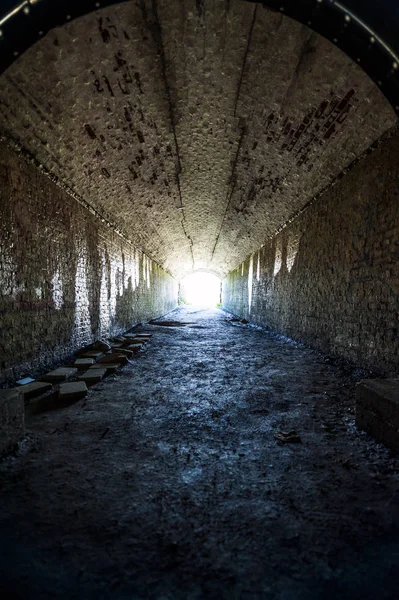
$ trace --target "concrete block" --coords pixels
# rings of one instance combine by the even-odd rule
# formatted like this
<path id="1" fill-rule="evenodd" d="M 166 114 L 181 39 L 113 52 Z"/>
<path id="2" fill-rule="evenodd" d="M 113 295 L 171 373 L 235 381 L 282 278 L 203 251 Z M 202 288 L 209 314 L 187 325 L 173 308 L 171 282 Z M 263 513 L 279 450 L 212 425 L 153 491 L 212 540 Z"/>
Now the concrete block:
<path id="1" fill-rule="evenodd" d="M 78 369 L 84 369 L 88 368 L 95 363 L 93 358 L 81 358 L 76 360 L 75 359 L 74 366 Z"/>
<path id="2" fill-rule="evenodd" d="M 115 372 L 117 369 L 121 368 L 121 364 L 115 363 L 111 364 L 107 363 L 99 363 L 92 365 L 89 370 L 97 370 L 106 369 L 107 374 L 111 374 Z"/>
<path id="3" fill-rule="evenodd" d="M 59 389 L 58 396 L 60 405 L 67 404 L 77 401 L 83 398 L 87 395 L 88 390 L 85 382 L 81 381 L 76 382 L 72 382 L 66 383 L 61 384 Z"/>
<path id="4" fill-rule="evenodd" d="M 78 379 L 85 382 L 87 386 L 88 386 L 92 385 L 101 381 L 102 379 L 106 374 L 106 369 L 96 368 L 98 369 L 90 369 L 81 375 L 80 375 Z"/>
<path id="5" fill-rule="evenodd" d="M 77 373 L 77 368 L 67 367 L 63 367 L 54 370 L 41 377 L 41 380 L 52 383 L 59 383 L 69 378 Z"/>
<path id="6" fill-rule="evenodd" d="M 395 452 L 399 452 L 399 380 L 395 379 L 387 380 L 376 380 L 366 380 L 359 383 L 356 392 L 356 424 L 358 428 L 366 431 L 378 441 L 384 444 Z"/>
<path id="7" fill-rule="evenodd" d="M 52 384 L 40 381 L 35 381 L 21 387 L 20 390 L 24 400 L 25 401 L 30 399 L 41 395 L 47 392 L 52 388 Z"/>
<path id="8" fill-rule="evenodd" d="M 24 400 L 20 388 L 12 388 L 14 389 L 0 390 L 0 455 L 4 454 L 13 449 L 14 445 L 24 436 Z"/>
<path id="9" fill-rule="evenodd" d="M 126 355 L 119 353 L 111 353 L 113 354 L 108 354 L 98 360 L 98 364 L 105 363 L 118 363 L 123 365 L 128 363 L 128 359 Z"/>
<path id="10" fill-rule="evenodd" d="M 93 360 L 97 360 L 103 356 L 104 354 L 104 352 L 100 352 L 93 350 L 95 351 L 86 351 L 78 354 L 82 358 L 92 358 Z"/>
<path id="11" fill-rule="evenodd" d="M 119 354 L 123 354 L 130 358 L 133 356 L 133 351 L 128 348 L 121 348 L 116 352 Z"/>

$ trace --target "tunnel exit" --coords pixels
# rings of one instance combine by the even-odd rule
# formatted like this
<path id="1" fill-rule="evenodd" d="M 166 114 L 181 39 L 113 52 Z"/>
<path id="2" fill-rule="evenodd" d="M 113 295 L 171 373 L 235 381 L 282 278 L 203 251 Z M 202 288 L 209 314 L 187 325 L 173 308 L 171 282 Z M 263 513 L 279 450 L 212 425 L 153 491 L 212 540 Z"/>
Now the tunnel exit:
<path id="1" fill-rule="evenodd" d="M 221 303 L 221 287 L 222 283 L 219 277 L 211 273 L 205 272 L 196 272 L 186 276 L 181 280 L 179 288 L 179 302 L 183 304 L 187 304 L 204 307 L 213 307 Z"/>

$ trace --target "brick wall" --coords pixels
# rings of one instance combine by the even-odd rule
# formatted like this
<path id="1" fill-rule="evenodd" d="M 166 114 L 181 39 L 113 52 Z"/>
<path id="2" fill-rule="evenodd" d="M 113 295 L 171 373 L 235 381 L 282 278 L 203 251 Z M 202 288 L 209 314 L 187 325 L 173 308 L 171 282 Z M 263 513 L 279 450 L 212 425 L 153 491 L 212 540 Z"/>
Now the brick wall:
<path id="1" fill-rule="evenodd" d="M 389 373 L 399 373 L 399 136 L 395 135 L 366 157 L 280 233 L 228 275 L 223 284 L 223 301 L 224 307 L 255 322 L 305 342 L 328 353 L 340 355 L 362 365 Z"/>
<path id="2" fill-rule="evenodd" d="M 164 314 L 176 306 L 177 296 L 177 284 L 173 278 L 34 167 L 4 145 L 0 144 L 0 381 L 6 382 L 25 374 L 34 374 L 55 363 L 78 347 L 100 337 L 119 333 L 139 322 Z"/>

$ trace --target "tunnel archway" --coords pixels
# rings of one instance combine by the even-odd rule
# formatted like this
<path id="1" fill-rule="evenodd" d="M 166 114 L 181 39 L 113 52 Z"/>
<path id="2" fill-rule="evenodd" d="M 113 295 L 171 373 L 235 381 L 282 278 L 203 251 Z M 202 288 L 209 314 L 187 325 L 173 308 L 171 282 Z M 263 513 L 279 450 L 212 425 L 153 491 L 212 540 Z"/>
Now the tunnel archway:
<path id="1" fill-rule="evenodd" d="M 295 19 L 334 43 L 360 66 L 381 89 L 397 113 L 399 113 L 399 40 L 397 33 L 397 27 L 399 16 L 399 6 L 389 0 L 382 1 L 368 0 L 360 4 L 355 0 L 344 0 L 340 2 L 333 0 L 269 0 L 259 3 L 254 0 L 242 0 L 248 2 L 260 4 Z M 7 69 L 22 53 L 51 29 L 81 16 L 108 6 L 125 2 L 130 0 L 61 0 L 56 3 L 49 0 L 6 0 L 0 15 L 0 73 Z M 204 4 L 200 1 L 199 8 Z"/>

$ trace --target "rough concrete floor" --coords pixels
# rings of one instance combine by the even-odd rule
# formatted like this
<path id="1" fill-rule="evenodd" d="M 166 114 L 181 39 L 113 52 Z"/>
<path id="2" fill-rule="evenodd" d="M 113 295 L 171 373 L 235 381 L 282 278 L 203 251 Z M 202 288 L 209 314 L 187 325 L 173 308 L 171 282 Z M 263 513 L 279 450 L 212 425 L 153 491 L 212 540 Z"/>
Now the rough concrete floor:
<path id="1" fill-rule="evenodd" d="M 153 343 L 121 372 L 92 389 L 87 399 L 67 408 L 30 418 L 27 438 L 16 455 L 1 461 L 1 528 L 0 589 L 4 587 L 2 598 L 101 599 L 293 599 L 397 599 L 399 579 L 399 460 L 354 427 L 354 383 L 360 375 L 330 363 L 314 352 L 251 327 L 228 323 L 228 315 L 216 309 L 197 312 L 191 308 L 177 311 L 167 317 L 195 323 L 184 327 L 145 326 L 154 332 Z M 303 443 L 279 445 L 274 437 L 276 431 L 296 429 Z"/>

